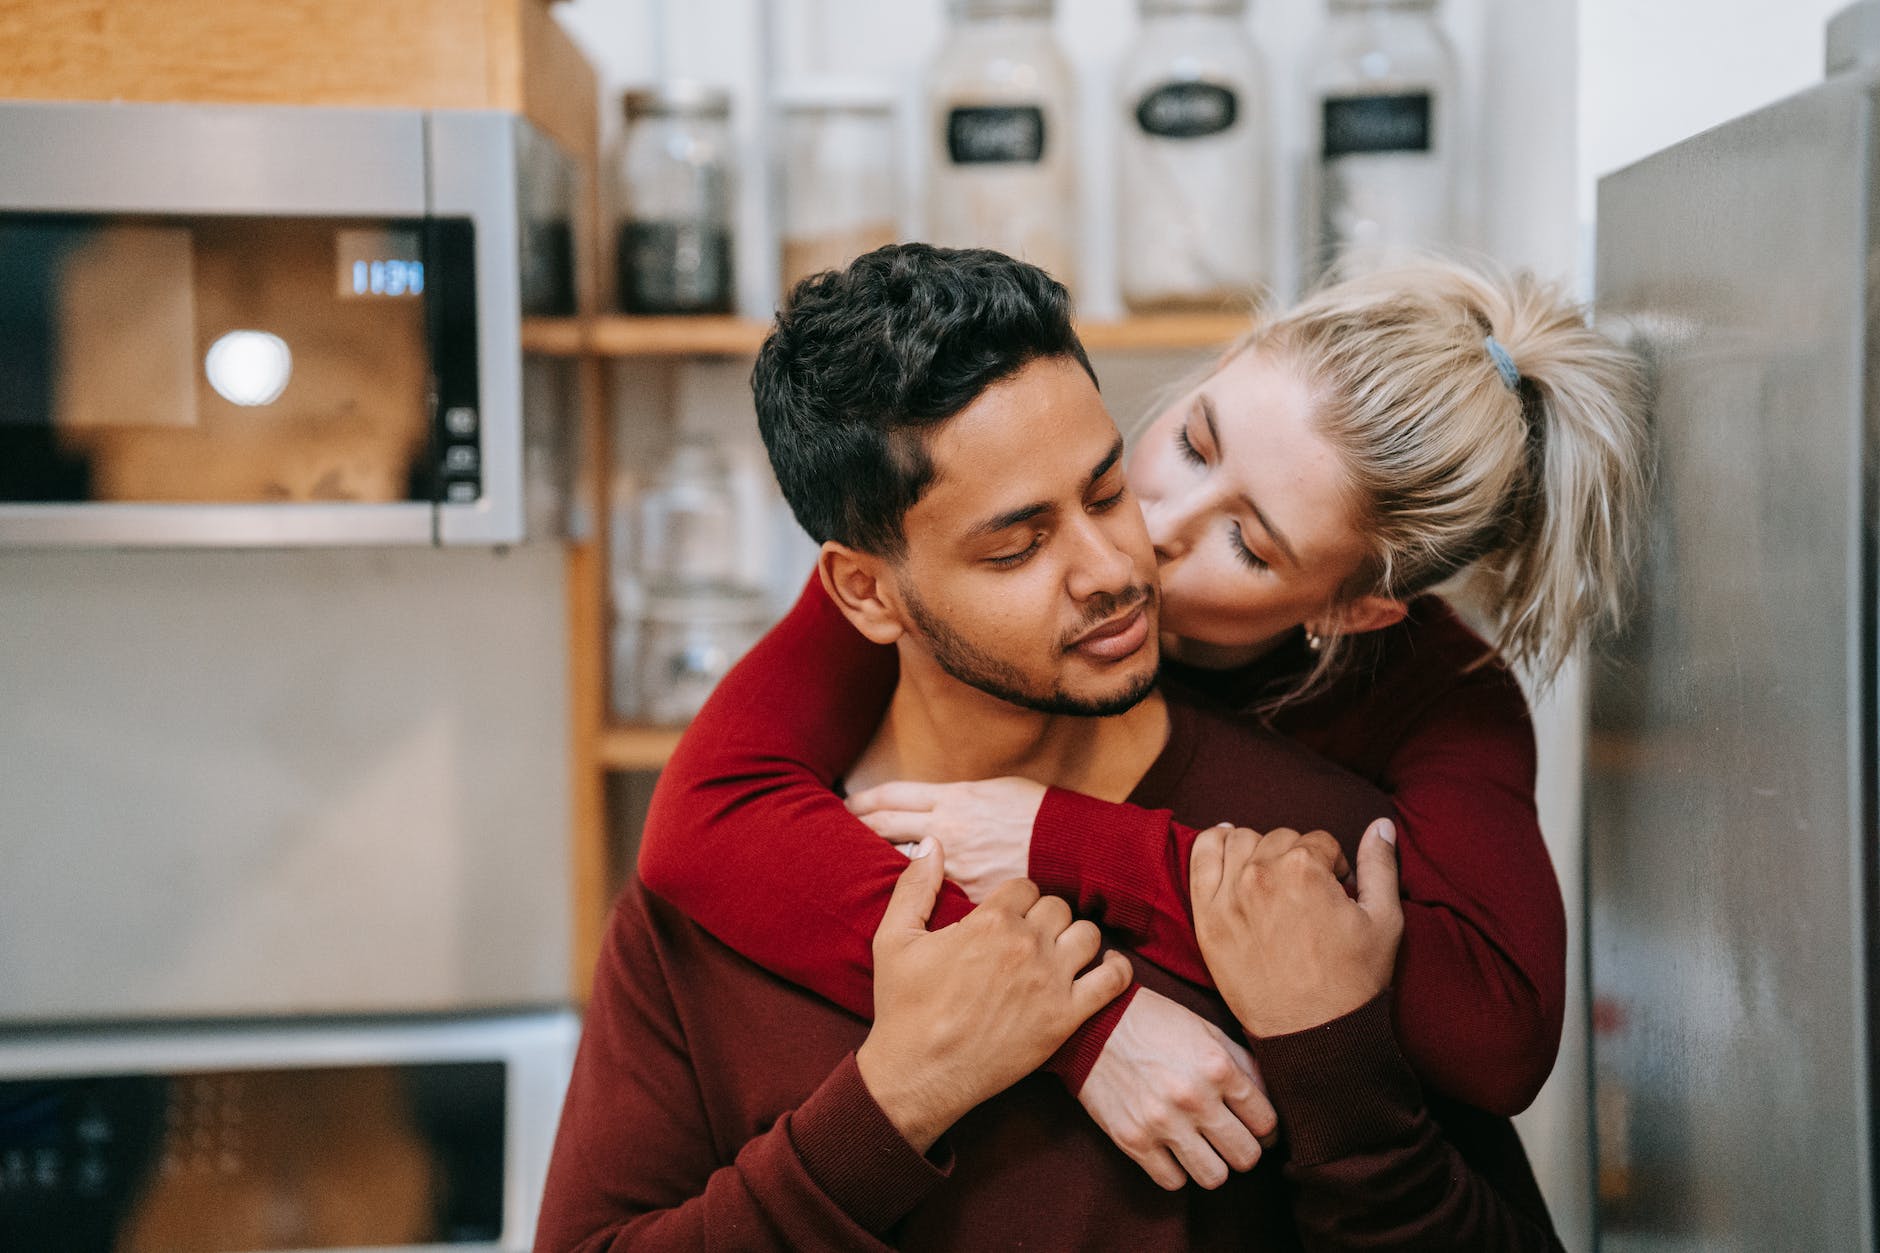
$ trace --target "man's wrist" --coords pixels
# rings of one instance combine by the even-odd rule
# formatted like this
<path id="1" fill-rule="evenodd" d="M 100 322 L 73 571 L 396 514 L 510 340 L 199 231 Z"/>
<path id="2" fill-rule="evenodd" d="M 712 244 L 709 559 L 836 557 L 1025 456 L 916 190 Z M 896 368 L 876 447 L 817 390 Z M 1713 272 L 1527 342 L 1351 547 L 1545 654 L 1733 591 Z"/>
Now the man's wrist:
<path id="1" fill-rule="evenodd" d="M 856 1052 L 856 1066 L 865 1086 L 885 1115 L 912 1147 L 924 1155 L 965 1111 L 952 1108 L 940 1093 L 946 1085 L 934 1083 L 931 1067 L 913 1064 L 887 1055 L 871 1033 Z"/>
<path id="2" fill-rule="evenodd" d="M 1244 1029 L 1252 1038 L 1267 1038 L 1290 1035 L 1311 1030 L 1345 1017 L 1372 1001 L 1385 990 L 1380 988 L 1344 992 L 1316 987 L 1298 998 L 1266 997 L 1248 1007 L 1245 1015 L 1235 1014 Z"/>

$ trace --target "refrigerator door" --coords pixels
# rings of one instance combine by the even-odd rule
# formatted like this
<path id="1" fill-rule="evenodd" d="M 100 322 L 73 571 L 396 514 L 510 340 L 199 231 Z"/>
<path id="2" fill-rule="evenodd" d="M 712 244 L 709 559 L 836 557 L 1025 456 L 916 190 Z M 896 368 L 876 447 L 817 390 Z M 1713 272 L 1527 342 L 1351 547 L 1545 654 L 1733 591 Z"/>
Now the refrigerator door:
<path id="1" fill-rule="evenodd" d="M 1869 1058 L 1873 601 L 1869 360 L 1875 139 L 1873 81 L 1847 77 L 1706 134 L 1602 181 L 1598 208 L 1601 322 L 1634 340 L 1654 366 L 1658 480 L 1649 558 L 1634 624 L 1595 667 L 1587 794 L 1591 969 L 1602 1248 L 1741 1250 L 1872 1248 Z"/>

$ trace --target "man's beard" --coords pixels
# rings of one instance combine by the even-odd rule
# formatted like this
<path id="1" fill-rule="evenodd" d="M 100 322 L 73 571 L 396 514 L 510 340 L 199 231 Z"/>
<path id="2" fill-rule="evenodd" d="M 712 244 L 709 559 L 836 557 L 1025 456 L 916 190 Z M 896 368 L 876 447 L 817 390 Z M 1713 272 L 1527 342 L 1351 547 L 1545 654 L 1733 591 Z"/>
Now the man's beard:
<path id="1" fill-rule="evenodd" d="M 1025 677 L 1015 666 L 989 654 L 958 634 L 925 604 L 911 586 L 903 587 L 909 613 L 941 669 L 958 681 L 1015 706 L 1043 714 L 1106 718 L 1129 711 L 1148 697 L 1155 687 L 1156 673 L 1152 670 L 1119 694 L 1096 700 L 1081 699 L 1059 688 L 1042 693 L 1027 686 Z M 1118 596 L 1105 595 L 1094 600 L 1080 633 L 1131 606 L 1148 604 L 1154 596 L 1152 587 L 1139 585 Z"/>

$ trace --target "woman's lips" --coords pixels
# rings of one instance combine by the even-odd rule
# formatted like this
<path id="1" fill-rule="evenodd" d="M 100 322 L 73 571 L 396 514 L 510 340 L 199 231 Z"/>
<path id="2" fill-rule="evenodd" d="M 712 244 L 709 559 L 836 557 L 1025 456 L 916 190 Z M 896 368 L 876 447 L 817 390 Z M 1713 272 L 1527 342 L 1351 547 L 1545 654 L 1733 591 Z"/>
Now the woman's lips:
<path id="1" fill-rule="evenodd" d="M 1148 623 L 1145 608 L 1140 606 L 1131 613 L 1086 635 L 1072 646 L 1073 651 L 1101 660 L 1116 660 L 1130 656 L 1143 646 L 1149 635 Z"/>

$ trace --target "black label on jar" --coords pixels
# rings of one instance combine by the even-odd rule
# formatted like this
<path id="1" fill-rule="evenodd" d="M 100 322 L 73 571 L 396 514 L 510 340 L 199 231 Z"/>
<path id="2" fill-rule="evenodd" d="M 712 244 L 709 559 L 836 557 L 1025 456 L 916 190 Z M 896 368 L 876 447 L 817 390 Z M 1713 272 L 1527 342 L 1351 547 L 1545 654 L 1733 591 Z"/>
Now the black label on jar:
<path id="1" fill-rule="evenodd" d="M 712 223 L 693 221 L 630 221 L 621 226 L 617 253 L 619 297 L 624 312 L 642 314 L 730 313 L 734 303 L 732 243 L 729 231 Z"/>
<path id="2" fill-rule="evenodd" d="M 953 108 L 949 113 L 947 127 L 948 153 L 953 164 L 1038 163 L 1043 159 L 1047 139 L 1044 112 L 1039 106 L 977 106 Z"/>
<path id="3" fill-rule="evenodd" d="M 1167 83 L 1146 93 L 1138 103 L 1135 114 L 1139 127 L 1148 134 L 1169 139 L 1189 139 L 1207 137 L 1230 129 L 1238 119 L 1238 101 L 1234 92 L 1217 84 L 1190 81 Z"/>
<path id="4" fill-rule="evenodd" d="M 1433 98 L 1428 92 L 1331 98 L 1323 100 L 1324 158 L 1329 159 L 1350 155 L 1429 152 L 1432 147 Z"/>

